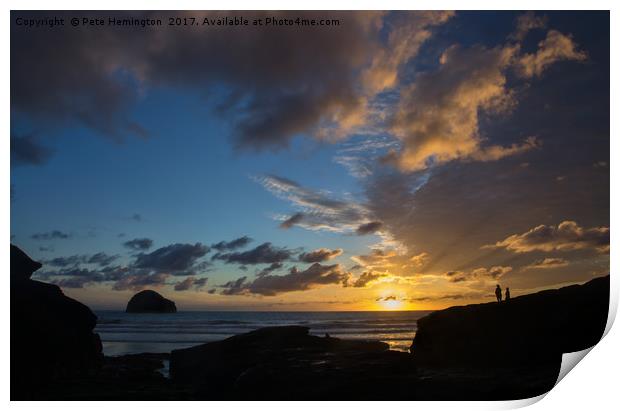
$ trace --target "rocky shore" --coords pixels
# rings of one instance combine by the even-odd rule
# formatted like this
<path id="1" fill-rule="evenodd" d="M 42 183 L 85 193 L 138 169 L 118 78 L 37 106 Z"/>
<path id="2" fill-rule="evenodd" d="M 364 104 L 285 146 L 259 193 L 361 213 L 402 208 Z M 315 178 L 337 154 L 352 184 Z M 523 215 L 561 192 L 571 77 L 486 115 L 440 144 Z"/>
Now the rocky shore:
<path id="1" fill-rule="evenodd" d="M 12 245 L 11 250 L 11 399 L 125 400 L 502 400 L 526 398 L 542 394 L 553 387 L 560 369 L 561 353 L 584 349 L 597 343 L 604 331 L 609 301 L 609 277 L 601 277 L 584 284 L 518 297 L 507 303 L 478 304 L 437 311 L 420 319 L 411 353 L 390 351 L 387 344 L 375 341 L 356 341 L 310 335 L 308 328 L 297 326 L 264 328 L 217 341 L 167 353 L 150 353 L 103 358 L 98 336 L 92 332 L 97 318 L 86 306 L 63 295 L 57 286 L 30 280 L 30 275 L 41 266 Z M 162 370 L 169 361 L 169 378 Z"/>

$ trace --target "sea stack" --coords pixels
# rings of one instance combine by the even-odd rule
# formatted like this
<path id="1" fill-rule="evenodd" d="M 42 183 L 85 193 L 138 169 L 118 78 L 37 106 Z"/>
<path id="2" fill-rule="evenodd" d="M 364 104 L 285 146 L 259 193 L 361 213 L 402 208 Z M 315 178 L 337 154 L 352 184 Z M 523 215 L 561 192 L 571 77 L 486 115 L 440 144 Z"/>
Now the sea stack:
<path id="1" fill-rule="evenodd" d="M 133 296 L 128 302 L 126 310 L 127 313 L 175 313 L 177 310 L 174 302 L 165 298 L 160 294 L 152 290 L 143 290 Z"/>

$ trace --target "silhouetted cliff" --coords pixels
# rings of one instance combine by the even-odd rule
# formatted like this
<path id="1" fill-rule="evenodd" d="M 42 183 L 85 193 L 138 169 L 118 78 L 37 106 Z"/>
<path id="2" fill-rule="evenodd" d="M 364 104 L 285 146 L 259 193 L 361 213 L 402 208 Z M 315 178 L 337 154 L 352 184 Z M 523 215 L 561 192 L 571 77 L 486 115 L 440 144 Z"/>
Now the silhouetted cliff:
<path id="1" fill-rule="evenodd" d="M 596 344 L 601 338 L 605 328 L 609 305 L 609 276 L 594 279 L 583 285 L 575 285 L 553 290 L 548 290 L 513 298 L 508 302 L 458 306 L 434 312 L 418 320 L 418 330 L 411 348 L 417 364 L 445 366 L 492 367 L 506 367 L 544 362 L 559 362 L 562 353 L 583 350 Z"/>
<path id="2" fill-rule="evenodd" d="M 29 279 L 32 273 L 41 267 L 40 263 L 34 261 L 16 246 L 11 245 L 11 299 L 10 303 L 11 331 L 11 400 L 31 400 L 39 398 L 39 393 L 58 378 L 85 374 L 98 368 L 103 358 L 101 343 L 98 335 L 93 332 L 97 318 L 87 306 L 64 295 L 58 286 Z"/>

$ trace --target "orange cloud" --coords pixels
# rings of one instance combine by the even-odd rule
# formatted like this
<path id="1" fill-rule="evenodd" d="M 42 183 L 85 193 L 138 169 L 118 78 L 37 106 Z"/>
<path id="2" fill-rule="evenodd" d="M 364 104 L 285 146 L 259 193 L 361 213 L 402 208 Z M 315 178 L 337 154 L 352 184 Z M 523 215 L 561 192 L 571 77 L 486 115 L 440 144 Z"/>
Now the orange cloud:
<path id="1" fill-rule="evenodd" d="M 519 253 L 535 251 L 565 251 L 591 248 L 603 253 L 609 251 L 609 227 L 603 227 L 583 228 L 573 221 L 564 221 L 556 227 L 551 225 L 540 225 L 522 234 L 514 234 L 501 241 L 493 245 L 485 246 L 485 248 L 504 248 Z"/>
<path id="2" fill-rule="evenodd" d="M 482 148 L 483 139 L 479 134 L 479 114 L 481 110 L 489 112 L 506 112 L 516 104 L 513 94 L 506 86 L 505 70 L 511 65 L 519 47 L 514 45 L 489 49 L 479 46 L 466 49 L 454 46 L 445 51 L 440 60 L 440 66 L 437 71 L 419 75 L 417 81 L 403 90 L 397 111 L 393 119 L 391 131 L 403 142 L 404 148 L 399 152 L 393 151 L 385 159 L 405 171 L 414 171 L 423 169 L 432 164 L 439 164 L 458 159 L 466 159 L 480 161 L 490 161 L 531 150 L 537 146 L 536 140 L 531 138 L 522 143 L 508 147 L 494 146 Z"/>
<path id="3" fill-rule="evenodd" d="M 530 265 L 526 266 L 525 269 L 545 269 L 563 267 L 567 266 L 569 264 L 568 261 L 562 258 L 545 258 L 542 260 L 538 260 L 534 262 Z"/>
<path id="4" fill-rule="evenodd" d="M 536 53 L 526 54 L 519 58 L 518 63 L 518 70 L 521 76 L 528 78 L 540 76 L 546 68 L 557 61 L 566 60 L 572 60 L 583 61 L 588 57 L 585 52 L 577 50 L 577 48 L 571 37 L 563 34 L 555 30 L 550 30 L 544 40 L 539 43 L 539 48 Z"/>
<path id="5" fill-rule="evenodd" d="M 461 271 L 450 271 L 445 274 L 449 281 L 454 283 L 474 280 L 481 279 L 493 279 L 495 280 L 500 278 L 508 272 L 512 271 L 512 267 L 508 266 L 492 266 L 494 267 L 487 268 L 481 267 L 467 272 Z"/>

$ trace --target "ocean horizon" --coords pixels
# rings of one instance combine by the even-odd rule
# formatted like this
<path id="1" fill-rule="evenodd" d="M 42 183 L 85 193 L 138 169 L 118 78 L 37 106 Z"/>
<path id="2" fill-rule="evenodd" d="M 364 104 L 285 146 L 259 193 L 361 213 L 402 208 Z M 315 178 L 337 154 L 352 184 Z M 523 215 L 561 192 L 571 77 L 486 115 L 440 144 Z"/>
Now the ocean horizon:
<path id="1" fill-rule="evenodd" d="M 104 354 L 110 356 L 144 353 L 162 353 L 224 339 L 234 335 L 245 333 L 262 327 L 296 325 L 310 327 L 310 334 L 322 336 L 328 334 L 332 337 L 357 340 L 371 340 L 382 341 L 389 344 L 391 350 L 408 351 L 417 330 L 416 320 L 433 311 L 183 311 L 167 314 L 153 313 L 141 314 L 129 313 L 119 310 L 100 310 L 96 312 L 98 319 L 95 331 L 99 334 L 102 341 Z"/>

